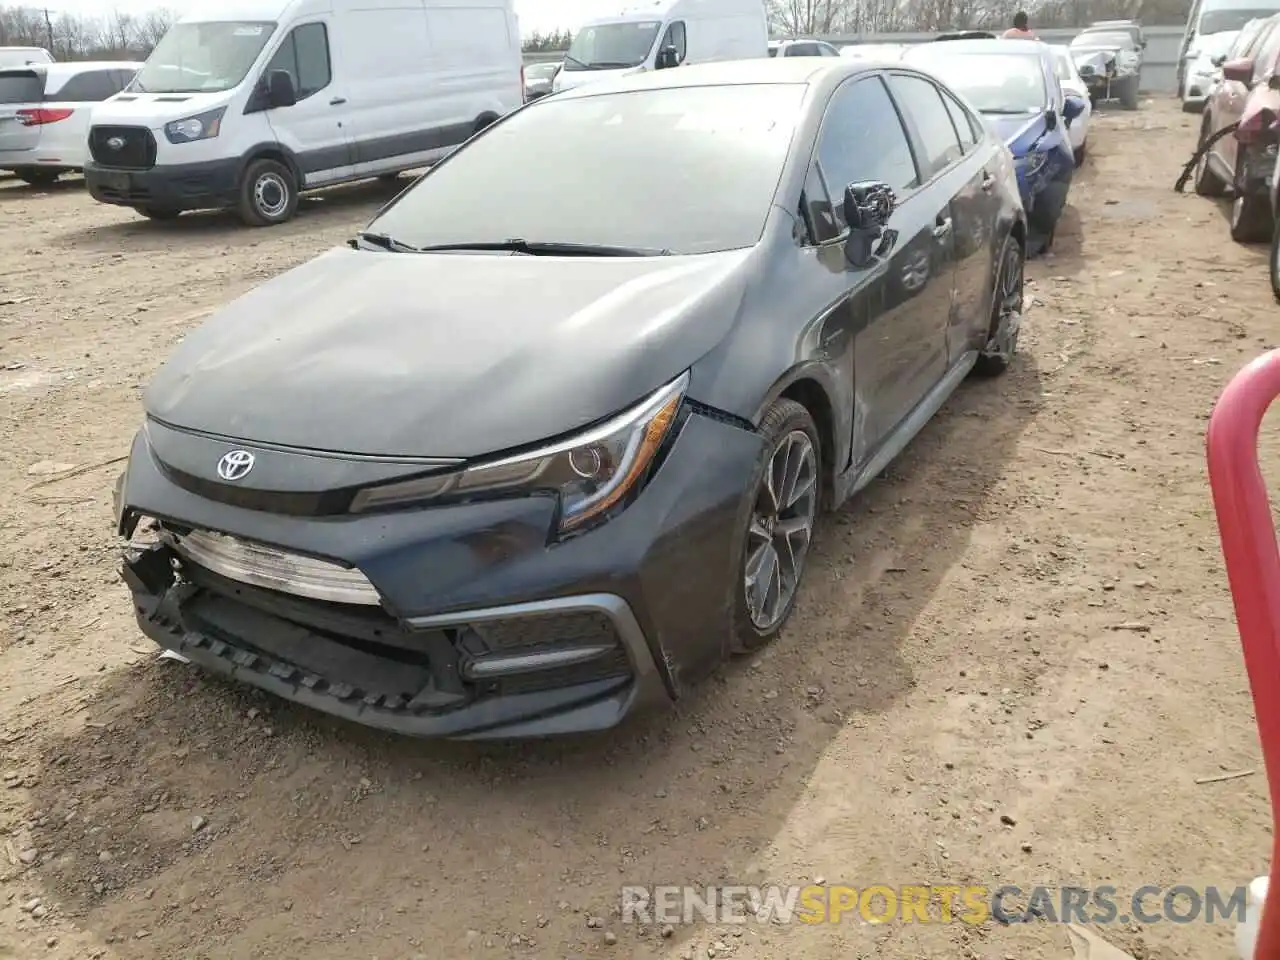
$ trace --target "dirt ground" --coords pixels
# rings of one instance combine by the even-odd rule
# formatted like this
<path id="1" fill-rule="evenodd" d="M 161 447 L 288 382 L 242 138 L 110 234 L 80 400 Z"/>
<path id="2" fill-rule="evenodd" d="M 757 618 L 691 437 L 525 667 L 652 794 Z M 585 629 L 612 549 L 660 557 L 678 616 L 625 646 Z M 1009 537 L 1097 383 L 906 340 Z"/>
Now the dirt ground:
<path id="1" fill-rule="evenodd" d="M 707 957 L 768 958 L 1069 957 L 1062 925 L 873 925 L 644 928 L 618 923 L 619 886 L 629 883 L 976 883 L 1236 886 L 1264 870 L 1270 843 L 1269 805 L 1205 474 L 1202 437 L 1213 399 L 1239 365 L 1277 342 L 1264 250 L 1230 243 L 1221 205 L 1169 189 L 1194 140 L 1195 121 L 1164 100 L 1097 118 L 1054 255 L 1029 267 L 1033 297 L 1017 371 L 997 382 L 967 384 L 885 477 L 824 525 L 799 611 L 782 639 L 759 658 L 730 665 L 673 713 L 647 718 L 602 737 L 515 747 L 418 743 L 371 733 L 161 661 L 132 623 L 110 523 L 110 488 L 140 417 L 139 390 L 167 353 L 210 309 L 350 235 L 392 191 L 370 184 L 309 199 L 293 224 L 254 232 L 213 214 L 159 226 L 91 202 L 75 180 L 44 193 L 0 181 L 0 838 L 0 957 L 210 958 Z M 1139 958 L 1213 958 L 1231 953 L 1228 925 L 1109 926 L 1103 933 Z M 1251 768 L 1256 775 L 1204 785 L 1196 779 Z"/>

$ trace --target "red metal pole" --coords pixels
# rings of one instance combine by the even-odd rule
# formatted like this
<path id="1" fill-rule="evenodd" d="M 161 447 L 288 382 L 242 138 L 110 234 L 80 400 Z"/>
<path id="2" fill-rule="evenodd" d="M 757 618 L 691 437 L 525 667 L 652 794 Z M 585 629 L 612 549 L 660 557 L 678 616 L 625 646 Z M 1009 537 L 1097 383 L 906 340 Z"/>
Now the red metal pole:
<path id="1" fill-rule="evenodd" d="M 1269 883 L 1254 960 L 1280 960 L 1280 816 L 1276 815 L 1280 798 L 1280 556 L 1266 487 L 1259 467 L 1257 445 L 1262 418 L 1280 391 L 1280 350 L 1273 350 L 1247 365 L 1225 388 L 1211 416 L 1206 440 L 1209 474 L 1225 562 L 1252 693 L 1272 805 L 1273 839 Z"/>

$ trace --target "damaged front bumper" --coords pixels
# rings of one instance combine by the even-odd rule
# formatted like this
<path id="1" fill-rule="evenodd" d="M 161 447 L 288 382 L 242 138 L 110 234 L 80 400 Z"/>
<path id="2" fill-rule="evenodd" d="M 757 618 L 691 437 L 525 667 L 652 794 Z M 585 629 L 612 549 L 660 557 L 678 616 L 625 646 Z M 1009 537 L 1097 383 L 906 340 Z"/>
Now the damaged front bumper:
<path id="1" fill-rule="evenodd" d="M 118 514 L 126 531 L 137 517 L 155 518 L 159 537 L 127 549 L 123 570 L 141 630 L 157 644 L 203 667 L 356 723 L 414 736 L 466 739 L 534 737 L 606 729 L 645 706 L 671 702 L 724 658 L 728 641 L 728 606 L 739 584 L 744 502 L 763 440 L 750 430 L 691 412 L 659 468 L 632 504 L 605 524 L 566 542 L 547 542 L 556 501 L 546 497 L 507 498 L 366 515 L 317 518 L 269 514 L 202 497 L 170 480 L 140 434 L 118 491 Z M 270 556 L 276 571 L 294 566 L 291 590 L 274 588 L 253 557 Z M 347 603 L 306 594 L 306 583 L 343 586 Z M 361 583 L 375 593 L 372 604 L 358 592 Z M 220 553 L 206 546 L 215 540 L 230 545 Z M 207 549 L 192 548 L 199 531 Z"/>

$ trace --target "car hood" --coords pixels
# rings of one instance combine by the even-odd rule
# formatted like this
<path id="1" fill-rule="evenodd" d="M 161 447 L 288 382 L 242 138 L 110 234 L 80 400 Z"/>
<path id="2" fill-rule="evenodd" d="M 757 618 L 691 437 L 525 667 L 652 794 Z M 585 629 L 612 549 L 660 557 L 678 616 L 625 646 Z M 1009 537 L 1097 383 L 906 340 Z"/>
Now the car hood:
<path id="1" fill-rule="evenodd" d="M 229 91 L 206 93 L 135 93 L 126 91 L 95 105 L 92 114 L 92 123 L 99 125 L 139 125 L 158 130 L 169 122 L 197 115 L 226 104 L 230 95 Z"/>
<path id="2" fill-rule="evenodd" d="M 994 131 L 1008 146 L 1015 158 L 1023 155 L 1038 141 L 1043 137 L 1047 129 L 1043 111 L 1035 114 L 1003 115 L 986 115 L 986 119 Z"/>
<path id="3" fill-rule="evenodd" d="M 185 339 L 154 379 L 145 397 L 147 414 L 171 426 L 257 443 L 357 455 L 469 458 L 532 444 L 576 430 L 625 408 L 685 370 L 724 338 L 738 317 L 750 250 L 692 256 L 640 258 L 559 258 L 510 255 L 381 253 L 340 248 L 274 279 L 228 305 Z"/>

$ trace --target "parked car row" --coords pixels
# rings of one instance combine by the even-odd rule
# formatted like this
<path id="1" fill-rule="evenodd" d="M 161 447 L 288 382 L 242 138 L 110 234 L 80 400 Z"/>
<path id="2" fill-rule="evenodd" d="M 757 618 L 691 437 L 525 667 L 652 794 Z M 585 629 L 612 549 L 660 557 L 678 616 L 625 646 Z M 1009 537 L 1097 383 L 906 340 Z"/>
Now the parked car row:
<path id="1" fill-rule="evenodd" d="M 610 727 L 642 707 L 675 701 L 725 657 L 766 645 L 787 623 L 803 585 L 816 524 L 879 475 L 970 374 L 1000 375 L 1015 359 L 1022 313 L 1023 266 L 1032 229 L 1020 195 L 1029 167 L 1071 162 L 1059 141 L 1017 161 L 969 96 L 916 65 L 833 57 L 759 58 L 613 76 L 542 98 L 488 125 L 398 196 L 349 242 L 235 300 L 186 337 L 145 392 L 145 420 L 115 494 L 117 530 L 128 541 L 124 572 L 140 629 L 161 646 L 205 668 L 356 722 L 416 735 L 474 738 L 537 736 Z M 998 53 L 970 53 L 976 74 L 1007 57 L 990 95 L 1016 77 L 1020 99 L 982 103 L 1043 132 L 1061 109 L 1044 45 L 1006 43 Z"/>

